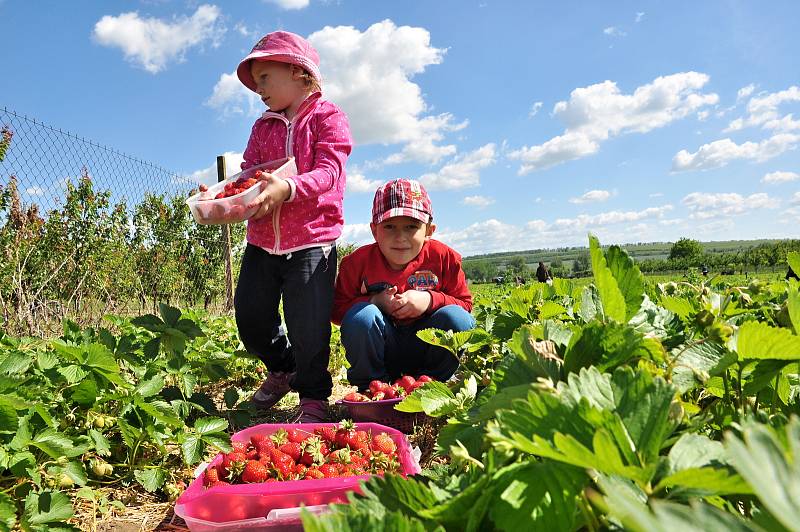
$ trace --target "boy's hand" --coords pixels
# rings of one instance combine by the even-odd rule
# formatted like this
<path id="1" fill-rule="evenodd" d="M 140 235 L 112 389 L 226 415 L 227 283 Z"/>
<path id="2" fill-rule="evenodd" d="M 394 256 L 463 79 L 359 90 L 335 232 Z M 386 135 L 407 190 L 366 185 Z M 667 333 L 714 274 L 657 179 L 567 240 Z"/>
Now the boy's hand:
<path id="1" fill-rule="evenodd" d="M 370 299 L 370 303 L 376 305 L 383 313 L 391 315 L 400 307 L 396 300 L 397 288 L 395 285 L 381 292 L 372 296 Z"/>
<path id="2" fill-rule="evenodd" d="M 250 219 L 258 219 L 273 211 L 278 206 L 289 198 L 291 191 L 290 185 L 286 180 L 274 177 L 272 174 L 266 173 L 261 176 L 262 185 L 261 192 L 258 196 L 248 207 L 260 204 L 260 208 Z"/>
<path id="3" fill-rule="evenodd" d="M 420 316 L 426 312 L 432 303 L 432 297 L 430 293 L 426 291 L 410 290 L 395 296 L 394 301 L 397 309 L 390 313 L 396 320 L 403 320 L 414 319 Z"/>

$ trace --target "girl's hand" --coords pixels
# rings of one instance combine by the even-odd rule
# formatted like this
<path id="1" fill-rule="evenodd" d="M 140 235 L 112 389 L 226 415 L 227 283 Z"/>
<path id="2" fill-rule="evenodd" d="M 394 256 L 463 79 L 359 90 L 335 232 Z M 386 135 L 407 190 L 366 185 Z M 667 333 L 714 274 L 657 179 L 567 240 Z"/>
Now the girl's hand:
<path id="1" fill-rule="evenodd" d="M 248 208 L 261 204 L 258 210 L 250 219 L 259 219 L 271 212 L 278 206 L 289 198 L 291 191 L 290 185 L 286 180 L 275 177 L 272 174 L 266 173 L 261 176 L 261 192 L 254 201 Z"/>
<path id="2" fill-rule="evenodd" d="M 396 309 L 391 314 L 396 320 L 407 320 L 417 318 L 426 312 L 432 303 L 432 297 L 430 293 L 426 291 L 409 290 L 400 294 L 395 297 Z"/>
<path id="3" fill-rule="evenodd" d="M 381 292 L 372 296 L 370 299 L 370 303 L 376 305 L 383 313 L 391 315 L 399 308 L 396 298 L 397 290 L 397 286 L 393 286 Z"/>

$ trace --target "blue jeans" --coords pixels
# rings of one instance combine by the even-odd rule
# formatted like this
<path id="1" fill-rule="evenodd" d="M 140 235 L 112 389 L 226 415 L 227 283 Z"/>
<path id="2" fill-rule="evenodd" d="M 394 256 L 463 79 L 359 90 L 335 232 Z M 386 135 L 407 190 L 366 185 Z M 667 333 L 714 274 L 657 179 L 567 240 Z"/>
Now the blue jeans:
<path id="1" fill-rule="evenodd" d="M 459 305 L 448 305 L 407 325 L 396 325 L 389 316 L 383 314 L 375 305 L 366 302 L 353 305 L 344 316 L 341 326 L 341 338 L 350 367 L 348 371 L 348 381 L 363 391 L 372 380 L 392 381 L 401 375 L 408 374 L 416 377 L 423 374 L 444 382 L 453 375 L 458 367 L 458 359 L 446 349 L 423 342 L 416 335 L 417 331 L 428 328 L 434 328 L 458 332 L 475 328 L 475 319 Z"/>
<path id="2" fill-rule="evenodd" d="M 331 327 L 330 321 L 337 261 L 337 253 L 334 245 L 327 256 L 321 247 L 308 248 L 286 255 L 271 255 L 261 248 L 248 244 L 245 250 L 234 299 L 235 314 L 239 335 L 247 351 L 259 357 L 271 372 L 297 372 L 291 386 L 302 398 L 327 399 L 332 391 L 332 380 L 328 371 Z M 278 309 L 281 298 L 283 302 L 284 326 Z"/>

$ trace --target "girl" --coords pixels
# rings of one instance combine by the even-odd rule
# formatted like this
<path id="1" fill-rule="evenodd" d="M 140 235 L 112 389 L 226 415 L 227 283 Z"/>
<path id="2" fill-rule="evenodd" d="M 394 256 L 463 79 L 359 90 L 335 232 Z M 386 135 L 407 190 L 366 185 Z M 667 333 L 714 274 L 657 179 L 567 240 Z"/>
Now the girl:
<path id="1" fill-rule="evenodd" d="M 296 176 L 283 179 L 267 174 L 263 177 L 262 191 L 256 201 L 261 207 L 248 222 L 247 240 L 234 300 L 235 314 L 239 334 L 247 351 L 258 356 L 268 368 L 268 377 L 251 399 L 259 409 L 270 409 L 293 388 L 300 394 L 300 422 L 325 422 L 332 381 L 328 369 L 331 327 L 330 322 L 337 257 L 335 242 L 341 233 L 343 224 L 342 206 L 345 187 L 345 162 L 353 147 L 346 116 L 337 106 L 322 99 L 318 54 L 308 41 L 293 33 L 278 31 L 265 35 L 238 66 L 237 75 L 245 86 L 258 94 L 269 109 L 255 122 L 243 158 L 242 169 L 288 156 L 294 156 L 298 171 Z M 281 322 L 278 308 L 282 295 L 285 327 Z"/>

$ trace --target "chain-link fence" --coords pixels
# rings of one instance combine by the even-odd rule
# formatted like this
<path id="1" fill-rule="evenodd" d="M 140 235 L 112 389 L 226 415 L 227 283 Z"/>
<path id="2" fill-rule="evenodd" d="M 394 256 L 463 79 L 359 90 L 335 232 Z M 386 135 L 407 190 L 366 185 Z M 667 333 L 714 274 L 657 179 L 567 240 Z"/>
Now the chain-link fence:
<path id="1" fill-rule="evenodd" d="M 176 305 L 230 308 L 230 275 L 226 275 L 226 261 L 232 254 L 234 272 L 243 241 L 244 225 L 231 226 L 229 241 L 237 244 L 226 248 L 225 228 L 195 224 L 184 201 L 196 184 L 176 173 L 0 107 L 0 307 L 5 328 L 16 331 L 43 332 L 65 317 L 84 323 L 92 323 L 108 313 L 122 314 L 152 310 L 160 301 Z"/>

